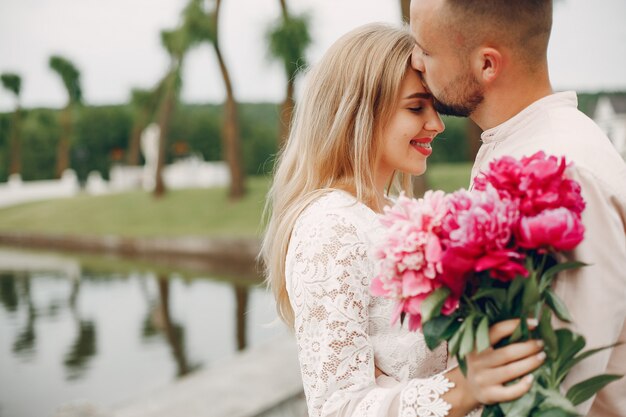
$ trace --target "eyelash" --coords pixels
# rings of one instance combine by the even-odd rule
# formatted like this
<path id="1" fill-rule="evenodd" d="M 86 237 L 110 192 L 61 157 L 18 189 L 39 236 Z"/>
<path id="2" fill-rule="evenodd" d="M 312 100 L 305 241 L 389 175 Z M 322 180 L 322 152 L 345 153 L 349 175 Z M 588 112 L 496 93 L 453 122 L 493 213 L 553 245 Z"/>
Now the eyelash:
<path id="1" fill-rule="evenodd" d="M 414 113 L 420 113 L 423 109 L 423 107 L 410 107 L 412 108 L 408 108 L 408 110 Z"/>

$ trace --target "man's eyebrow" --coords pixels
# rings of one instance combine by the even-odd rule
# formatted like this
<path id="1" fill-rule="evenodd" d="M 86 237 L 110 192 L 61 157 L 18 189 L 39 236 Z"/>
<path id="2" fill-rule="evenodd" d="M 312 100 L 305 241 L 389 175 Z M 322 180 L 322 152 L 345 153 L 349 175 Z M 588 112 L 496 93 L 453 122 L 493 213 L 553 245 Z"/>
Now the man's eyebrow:
<path id="1" fill-rule="evenodd" d="M 417 93 L 413 93 L 406 97 L 405 98 L 405 99 L 409 99 L 418 98 L 428 99 L 432 98 L 432 94 L 425 92 L 415 92 Z"/>

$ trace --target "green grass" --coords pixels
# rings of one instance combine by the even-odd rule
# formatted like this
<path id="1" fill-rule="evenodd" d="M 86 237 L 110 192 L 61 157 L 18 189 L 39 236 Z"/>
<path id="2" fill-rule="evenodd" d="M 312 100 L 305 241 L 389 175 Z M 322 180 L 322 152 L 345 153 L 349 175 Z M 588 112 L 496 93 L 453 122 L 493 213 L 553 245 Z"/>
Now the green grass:
<path id="1" fill-rule="evenodd" d="M 428 183 L 430 189 L 441 189 L 447 192 L 457 191 L 460 188 L 468 188 L 470 180 L 471 163 L 439 163 L 437 164 L 430 164 L 428 168 Z"/>
<path id="2" fill-rule="evenodd" d="M 52 200 L 26 204 L 0 209 L 0 231 L 12 231 L 57 234 L 90 235 L 116 235 L 132 237 L 169 236 L 254 236 L 260 233 L 260 221 L 269 180 L 265 177 L 253 177 L 248 180 L 248 193 L 244 199 L 236 203 L 228 201 L 225 189 L 195 189 L 170 191 L 162 199 L 156 200 L 147 192 L 134 192 L 104 196 L 89 196 L 83 195 L 73 198 Z M 433 164 L 429 169 L 428 178 L 431 188 L 452 191 L 468 185 L 470 164 Z"/>

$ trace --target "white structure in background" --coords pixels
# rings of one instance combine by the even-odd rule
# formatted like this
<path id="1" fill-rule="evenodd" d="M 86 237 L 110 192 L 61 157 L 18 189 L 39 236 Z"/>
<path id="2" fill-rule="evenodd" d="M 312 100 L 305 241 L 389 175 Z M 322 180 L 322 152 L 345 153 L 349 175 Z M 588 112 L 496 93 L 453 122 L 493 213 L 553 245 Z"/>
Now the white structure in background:
<path id="1" fill-rule="evenodd" d="M 85 186 L 85 193 L 92 195 L 100 195 L 109 193 L 109 188 L 107 183 L 102 177 L 99 171 L 93 171 L 89 173 Z"/>
<path id="2" fill-rule="evenodd" d="M 61 180 L 53 180 L 33 181 L 23 182 L 20 175 L 11 175 L 7 183 L 0 185 L 0 207 L 4 207 L 34 201 L 70 197 L 75 196 L 80 190 L 80 186 L 75 171 L 67 169 L 63 174 Z"/>
<path id="3" fill-rule="evenodd" d="M 153 190 L 156 184 L 155 180 L 158 160 L 159 147 L 160 127 L 155 123 L 151 123 L 143 131 L 140 138 L 140 146 L 145 162 L 142 178 L 142 186 L 144 190 Z"/>
<path id="4" fill-rule="evenodd" d="M 141 149 L 146 162 L 144 167 L 126 166 L 114 166 L 110 171 L 110 182 L 105 181 L 98 171 L 94 171 L 89 174 L 84 189 L 87 194 L 97 195 L 141 189 L 148 191 L 154 190 L 155 184 L 155 177 L 159 146 L 159 126 L 151 123 L 142 133 L 141 140 Z M 12 175 L 6 183 L 0 183 L 0 207 L 4 207 L 34 201 L 76 196 L 82 190 L 74 170 L 66 170 L 60 180 L 30 181 L 24 183 L 19 175 Z M 230 176 L 227 164 L 223 162 L 205 162 L 201 157 L 191 156 L 164 167 L 163 173 L 165 184 L 168 189 L 223 187 L 229 184 Z"/>
<path id="5" fill-rule="evenodd" d="M 599 97 L 593 113 L 593 118 L 603 131 L 609 138 L 623 158 L 626 159 L 626 95 L 605 95 Z"/>
<path id="6" fill-rule="evenodd" d="M 101 194 L 105 192 L 118 192 L 141 189 L 148 191 L 154 191 L 158 156 L 159 158 L 159 145 L 160 129 L 156 123 L 150 123 L 141 134 L 141 149 L 145 162 L 144 167 L 125 166 L 119 165 L 112 167 L 109 173 L 110 182 L 102 184 L 102 178 L 96 175 L 88 177 L 86 191 L 95 194 Z M 167 189 L 225 187 L 230 181 L 230 175 L 227 164 L 223 162 L 206 162 L 198 156 L 192 156 L 179 160 L 163 168 L 163 180 Z"/>
<path id="7" fill-rule="evenodd" d="M 116 166 L 111 169 L 109 186 L 110 192 L 118 192 L 141 188 L 147 191 L 153 190 L 155 186 L 155 181 L 159 148 L 160 129 L 157 124 L 151 123 L 142 133 L 140 141 L 141 149 L 145 162 L 144 167 L 122 166 Z M 227 164 L 223 162 L 207 162 L 197 156 L 192 156 L 178 161 L 164 167 L 163 173 L 165 185 L 169 189 L 224 187 L 228 185 L 230 178 Z"/>

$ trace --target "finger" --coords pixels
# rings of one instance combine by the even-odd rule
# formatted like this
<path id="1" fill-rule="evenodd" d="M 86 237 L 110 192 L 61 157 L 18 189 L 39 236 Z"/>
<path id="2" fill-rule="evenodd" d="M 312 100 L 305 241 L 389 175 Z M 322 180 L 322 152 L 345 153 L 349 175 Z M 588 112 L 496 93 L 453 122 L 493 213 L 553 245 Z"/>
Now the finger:
<path id="1" fill-rule="evenodd" d="M 477 354 L 474 359 L 476 365 L 482 368 L 493 368 L 505 365 L 529 357 L 538 353 L 543 349 L 545 343 L 541 340 L 530 340 L 523 342 L 515 343 L 496 349 L 491 348 Z"/>
<path id="2" fill-rule="evenodd" d="M 495 385 L 503 384 L 529 374 L 542 365 L 546 357 L 545 351 L 540 353 L 532 355 L 520 360 L 510 363 L 506 365 L 490 369 L 484 371 L 484 379 Z"/>
<path id="3" fill-rule="evenodd" d="M 520 321 L 519 319 L 512 319 L 499 322 L 491 326 L 489 333 L 490 342 L 492 346 L 496 344 L 504 338 L 510 336 L 515 330 L 518 326 Z M 528 319 L 527 322 L 530 329 L 536 327 L 537 323 L 535 319 Z"/>
<path id="4" fill-rule="evenodd" d="M 528 375 L 516 383 L 506 386 L 501 385 L 492 387 L 487 390 L 485 394 L 485 399 L 482 401 L 486 404 L 491 404 L 512 401 L 520 397 L 531 389 L 533 380 L 533 375 Z"/>

